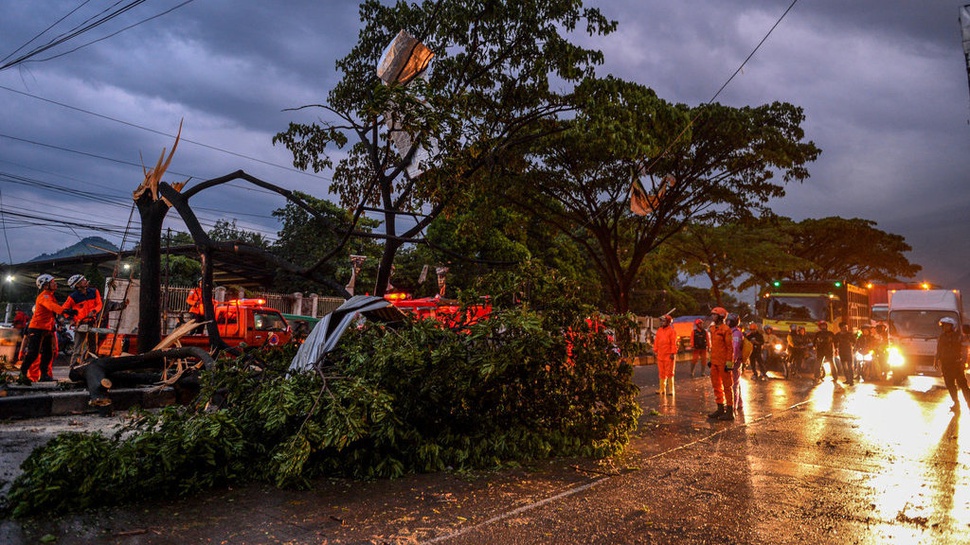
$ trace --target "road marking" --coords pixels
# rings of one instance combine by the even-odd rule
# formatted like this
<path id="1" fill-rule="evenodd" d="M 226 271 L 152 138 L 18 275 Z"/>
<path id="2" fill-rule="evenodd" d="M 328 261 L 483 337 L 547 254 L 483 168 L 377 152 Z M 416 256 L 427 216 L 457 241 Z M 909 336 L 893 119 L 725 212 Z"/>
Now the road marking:
<path id="1" fill-rule="evenodd" d="M 600 477 L 583 485 L 571 488 L 554 495 L 500 514 L 481 522 L 432 539 L 420 542 L 422 544 L 433 544 L 450 540 L 479 529 L 545 505 L 555 501 L 590 489 L 615 477 L 614 475 Z M 740 430 L 774 417 L 774 413 L 768 413 L 749 422 L 744 422 L 737 425 L 727 426 L 708 435 L 690 442 L 656 454 L 645 459 L 647 462 L 690 447 L 732 430 Z M 810 402 L 809 399 L 790 406 L 781 412 L 787 412 Z M 643 470 L 636 470 L 622 475 L 624 475 Z"/>

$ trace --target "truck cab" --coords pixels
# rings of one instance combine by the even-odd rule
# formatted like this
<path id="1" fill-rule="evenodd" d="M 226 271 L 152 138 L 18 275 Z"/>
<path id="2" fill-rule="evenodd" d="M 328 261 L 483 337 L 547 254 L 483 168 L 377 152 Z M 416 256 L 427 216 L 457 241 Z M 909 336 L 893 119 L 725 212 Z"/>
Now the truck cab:
<path id="1" fill-rule="evenodd" d="M 941 333 L 939 322 L 942 317 L 953 317 L 958 323 L 957 331 L 962 331 L 964 322 L 962 314 L 962 299 L 959 290 L 936 290 L 902 290 L 891 293 L 889 304 L 890 362 L 895 382 L 900 382 L 909 376 L 914 374 L 939 375 L 934 366 L 938 338 Z"/>

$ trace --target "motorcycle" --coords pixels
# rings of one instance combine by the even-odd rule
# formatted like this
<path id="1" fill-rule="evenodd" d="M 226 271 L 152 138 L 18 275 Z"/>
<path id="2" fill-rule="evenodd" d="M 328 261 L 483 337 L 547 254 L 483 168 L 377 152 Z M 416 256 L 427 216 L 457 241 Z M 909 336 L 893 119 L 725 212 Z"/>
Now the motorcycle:
<path id="1" fill-rule="evenodd" d="M 767 347 L 765 361 L 767 369 L 779 373 L 787 380 L 790 375 L 790 369 L 788 352 L 785 344 L 780 342 Z"/>
<path id="2" fill-rule="evenodd" d="M 856 352 L 856 364 L 858 371 L 858 376 L 863 380 L 867 382 L 872 382 L 878 380 L 884 380 L 887 378 L 888 368 L 885 361 L 885 357 L 872 349 L 865 353 Z"/>

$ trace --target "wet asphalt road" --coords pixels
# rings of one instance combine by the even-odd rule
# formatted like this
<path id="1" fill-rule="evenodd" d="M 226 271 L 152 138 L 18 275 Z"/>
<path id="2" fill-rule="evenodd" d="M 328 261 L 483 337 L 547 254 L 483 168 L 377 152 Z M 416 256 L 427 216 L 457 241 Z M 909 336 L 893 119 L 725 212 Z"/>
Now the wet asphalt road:
<path id="1" fill-rule="evenodd" d="M 970 411 L 964 406 L 964 417 L 951 417 L 949 398 L 939 379 L 913 376 L 904 386 L 864 383 L 849 387 L 827 380 L 817 385 L 809 379 L 744 381 L 745 416 L 734 423 L 709 422 L 704 415 L 715 407 L 708 378 L 689 378 L 689 365 L 678 363 L 676 396 L 656 396 L 656 369 L 651 366 L 635 370 L 644 411 L 636 437 L 624 454 L 609 460 L 558 460 L 533 466 L 472 475 L 437 474 L 374 482 L 324 481 L 313 491 L 283 491 L 256 486 L 217 492 L 201 498 L 123 508 L 22 525 L 8 521 L 0 523 L 0 543 L 36 543 L 46 534 L 63 543 L 324 543 L 568 544 L 681 543 L 970 543 Z"/>

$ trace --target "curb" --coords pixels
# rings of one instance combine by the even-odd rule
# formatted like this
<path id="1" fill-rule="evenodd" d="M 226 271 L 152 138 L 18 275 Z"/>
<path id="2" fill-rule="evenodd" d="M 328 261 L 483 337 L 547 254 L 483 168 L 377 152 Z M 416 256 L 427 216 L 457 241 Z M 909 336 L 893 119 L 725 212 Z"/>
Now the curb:
<path id="1" fill-rule="evenodd" d="M 106 408 L 89 406 L 89 393 L 85 390 L 77 391 L 56 391 L 0 396 L 0 420 L 23 419 L 102 412 Z M 126 410 L 131 407 L 154 408 L 170 405 L 176 403 L 176 395 L 173 387 L 159 388 L 121 388 L 108 391 L 108 396 L 112 402 L 109 408 L 113 410 Z"/>

